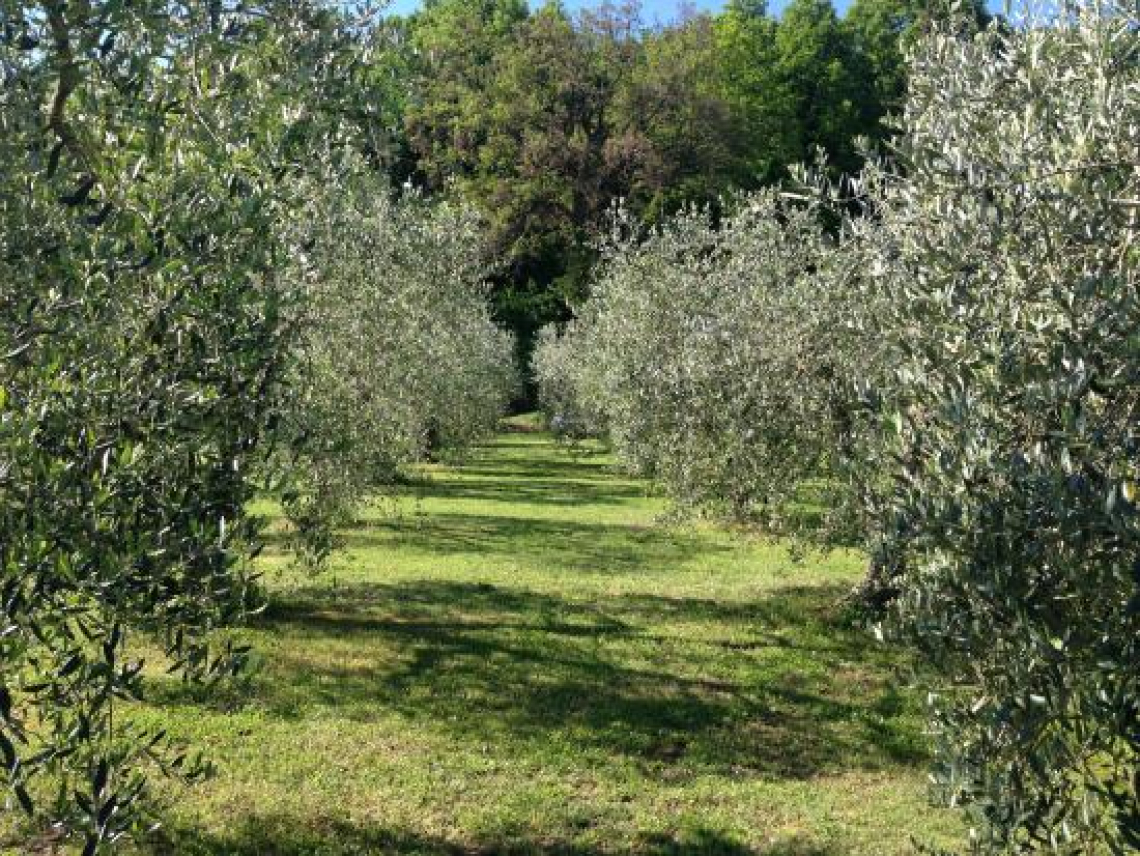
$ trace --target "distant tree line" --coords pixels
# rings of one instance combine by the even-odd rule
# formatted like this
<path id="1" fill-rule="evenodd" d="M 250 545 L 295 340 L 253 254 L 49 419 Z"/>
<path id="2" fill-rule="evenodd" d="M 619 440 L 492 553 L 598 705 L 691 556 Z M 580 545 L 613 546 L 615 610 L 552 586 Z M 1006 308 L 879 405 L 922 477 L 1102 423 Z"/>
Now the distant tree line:
<path id="1" fill-rule="evenodd" d="M 949 0 L 856 0 L 842 19 L 828 0 L 793 0 L 777 19 L 763 0 L 731 0 L 720 14 L 688 14 L 670 25 L 647 24 L 636 0 L 610 3 L 571 16 L 557 1 L 531 12 L 525 0 L 427 0 L 422 10 L 406 18 L 389 18 L 384 25 L 392 47 L 383 67 L 389 84 L 388 147 L 374 154 L 398 183 L 462 197 L 486 217 L 498 319 L 516 331 L 525 350 L 542 324 L 569 318 L 569 307 L 581 302 L 595 256 L 592 241 L 618 199 L 644 224 L 655 224 L 689 202 L 714 204 L 728 189 L 754 189 L 782 182 L 790 165 L 813 160 L 821 149 L 836 173 L 852 174 L 860 169 L 859 137 L 880 148 L 893 134 L 889 116 L 899 108 L 907 85 L 903 51 L 907 40 L 949 14 Z M 969 14 L 984 24 L 984 5 L 974 0 Z"/>

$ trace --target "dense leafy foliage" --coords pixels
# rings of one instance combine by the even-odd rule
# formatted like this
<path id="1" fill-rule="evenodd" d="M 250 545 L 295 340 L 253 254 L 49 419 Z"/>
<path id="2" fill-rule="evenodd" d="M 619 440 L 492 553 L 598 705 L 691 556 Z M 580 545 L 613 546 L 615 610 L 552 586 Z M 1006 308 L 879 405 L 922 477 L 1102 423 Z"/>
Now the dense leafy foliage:
<path id="1" fill-rule="evenodd" d="M 244 16 L 212 18 L 206 6 L 5 3 L 0 65 L 3 74 L 0 311 L 0 623 L 0 774 L 25 810 L 85 834 L 88 852 L 128 829 L 143 780 L 132 771 L 142 756 L 152 756 L 162 735 L 127 734 L 114 720 L 115 701 L 138 693 L 139 666 L 125 654 L 128 630 L 152 630 L 176 665 L 194 678 L 227 670 L 238 652 L 207 648 L 212 629 L 236 621 L 249 607 L 250 578 L 240 558 L 249 533 L 243 508 L 250 495 L 246 473 L 258 453 L 279 372 L 283 294 L 272 276 L 275 246 L 249 236 L 266 233 L 282 200 L 270 170 L 286 127 L 268 123 L 280 105 L 260 54 L 235 50 L 254 23 Z M 238 163 L 227 149 L 229 138 L 247 138 L 253 155 Z M 46 772 L 57 787 L 53 794 L 37 792 L 36 782 Z"/>
<path id="2" fill-rule="evenodd" d="M 222 633 L 256 606 L 255 581 L 248 564 L 257 529 L 245 511 L 277 440 L 313 447 L 313 437 L 286 431 L 294 400 L 282 392 L 296 373 L 298 325 L 311 295 L 287 274 L 297 249 L 292 220 L 302 208 L 312 174 L 334 181 L 348 152 L 375 161 L 385 142 L 388 123 L 372 94 L 387 90 L 370 57 L 370 32 L 335 11 L 303 3 L 5 2 L 0 7 L 0 415 L 0 779 L 24 811 L 95 853 L 138 825 L 147 765 L 190 771 L 194 766 L 158 732 L 139 731 L 115 708 L 141 692 L 140 636 L 162 648 L 171 668 L 192 681 L 214 680 L 239 665 L 245 653 Z M 491 383 L 468 373 L 454 384 Z"/>
<path id="3" fill-rule="evenodd" d="M 606 435 L 605 418 L 599 402 L 593 396 L 583 350 L 579 350 L 583 342 L 572 323 L 560 332 L 553 324 L 539 330 L 532 359 L 532 370 L 537 386 L 541 411 L 546 415 L 547 425 L 556 436 L 570 441 Z"/>
<path id="4" fill-rule="evenodd" d="M 1140 338 L 1140 248 L 1136 242 L 1140 223 L 1140 50 L 1133 8 L 1087 4 L 1054 19 L 1026 21 L 1016 30 L 967 38 L 945 30 L 922 42 L 914 55 L 900 151 L 903 176 L 871 175 L 868 187 L 880 202 L 872 241 L 873 288 L 884 297 L 874 321 L 898 371 L 876 406 L 881 417 L 880 448 L 863 463 L 890 475 L 875 512 L 896 536 L 895 554 L 903 557 L 898 623 L 949 679 L 932 703 L 941 751 L 936 779 L 948 798 L 971 804 L 982 821 L 979 842 L 988 850 L 1124 853 L 1140 845 L 1140 646 Z"/>
<path id="5" fill-rule="evenodd" d="M 806 482 L 827 473 L 843 426 L 837 403 L 844 382 L 869 351 L 843 332 L 852 309 L 835 245 L 815 207 L 785 203 L 774 192 L 761 192 L 736 199 L 717 224 L 704 210 L 688 210 L 642 239 L 616 239 L 605 255 L 588 304 L 567 337 L 542 340 L 535 360 L 542 401 L 551 403 L 549 413 L 577 423 L 584 408 L 599 409 L 619 454 L 634 470 L 657 477 L 681 506 L 774 523 L 789 511 Z"/>
<path id="6" fill-rule="evenodd" d="M 713 204 L 731 188 L 756 189 L 786 180 L 791 164 L 813 160 L 821 147 L 834 170 L 855 170 L 862 163 L 853 138 L 864 135 L 879 143 L 891 135 L 881 117 L 898 106 L 904 79 L 899 45 L 915 24 L 940 17 L 947 5 L 936 0 L 867 0 L 850 21 L 841 20 L 827 0 L 796 0 L 776 19 L 762 2 L 731 2 L 722 13 L 684 16 L 669 25 L 647 25 L 636 3 L 607 4 L 573 17 L 557 2 L 529 12 L 518 0 L 437 0 L 406 21 L 410 50 L 406 126 L 412 178 L 435 192 L 454 193 L 478 208 L 490 222 L 490 249 L 501 263 L 493 276 L 496 316 L 518 332 L 524 346 L 544 323 L 564 323 L 584 297 L 597 234 L 604 232 L 609 209 L 618 201 L 640 222 L 653 225 L 688 204 Z"/>
<path id="7" fill-rule="evenodd" d="M 359 175 L 330 189 L 312 188 L 310 205 L 298 220 L 294 242 L 305 250 L 294 255 L 291 273 L 301 298 L 288 403 L 284 409 L 285 431 L 298 440 L 284 448 L 298 451 L 277 462 L 285 482 L 287 504 L 310 558 L 319 560 L 330 545 L 328 528 L 373 490 L 396 479 L 405 465 L 445 451 L 458 451 L 495 428 L 516 390 L 513 338 L 492 323 L 483 277 L 482 224 L 468 208 L 431 204 L 414 193 L 395 199 L 379 180 Z"/>
<path id="8" fill-rule="evenodd" d="M 894 599 L 884 625 L 924 652 L 942 677 L 930 699 L 939 752 L 935 780 L 945 799 L 969 806 L 978 822 L 973 846 L 981 852 L 1125 853 L 1137 847 L 1140 686 L 1140 520 L 1137 513 L 1140 407 L 1140 290 L 1138 282 L 1140 55 L 1134 11 L 1087 3 L 1058 16 L 976 31 L 969 20 L 935 27 L 914 48 L 902 128 L 890 166 L 870 166 L 855 186 L 864 216 L 842 218 L 833 242 L 808 210 L 757 195 L 715 227 L 687 212 L 643 241 L 620 244 L 602 267 L 590 301 L 566 338 L 543 342 L 538 376 L 557 382 L 546 397 L 567 412 L 567 394 L 598 402 L 616 446 L 633 468 L 654 474 L 682 505 L 741 512 L 795 507 L 801 487 L 816 479 L 835 485 L 840 517 L 857 521 L 874 558 L 877 591 Z"/>
<path id="9" fill-rule="evenodd" d="M 141 692 L 140 636 L 191 682 L 218 679 L 244 659 L 224 632 L 256 607 L 255 526 L 245 509 L 263 478 L 281 488 L 309 559 L 324 558 L 336 519 L 412 461 L 467 445 L 491 428 L 514 391 L 513 340 L 492 323 L 484 261 L 499 258 L 498 313 L 528 335 L 582 297 L 594 230 L 619 197 L 629 200 L 591 280 L 592 297 L 571 323 L 541 332 L 534 368 L 551 421 L 569 437 L 607 433 L 629 467 L 658 479 L 682 508 L 787 528 L 831 508 L 827 537 L 854 532 L 872 552 L 876 589 L 893 602 L 883 625 L 923 651 L 942 677 L 931 697 L 941 794 L 975 812 L 979 852 L 1125 853 L 1140 846 L 1137 746 L 1140 742 L 1140 281 L 1140 52 L 1135 7 L 1092 2 L 977 32 L 980 10 L 945 24 L 942 4 L 859 2 L 844 22 L 824 2 L 797 0 L 779 22 L 754 1 L 653 31 L 624 11 L 570 19 L 554 4 L 532 15 L 519 0 L 429 3 L 421 16 L 373 29 L 309 3 L 0 2 L 0 779 L 24 811 L 95 853 L 138 826 L 147 765 L 196 772 L 162 734 L 136 730 L 115 709 Z M 767 184 L 820 147 L 842 168 L 859 166 L 856 132 L 884 138 L 898 130 L 889 161 L 868 166 L 839 206 L 763 190 L 720 199 L 728 185 Z M 389 192 L 385 169 L 467 196 L 474 208 Z M 886 115 L 903 98 L 899 128 Z"/>

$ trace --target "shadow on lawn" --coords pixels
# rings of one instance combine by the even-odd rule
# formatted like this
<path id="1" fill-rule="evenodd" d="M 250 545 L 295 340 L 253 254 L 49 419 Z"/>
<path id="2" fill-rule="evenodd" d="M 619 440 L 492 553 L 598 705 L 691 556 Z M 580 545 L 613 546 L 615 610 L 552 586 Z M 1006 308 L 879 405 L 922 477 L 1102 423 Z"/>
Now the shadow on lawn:
<path id="1" fill-rule="evenodd" d="M 750 848 L 721 833 L 706 828 L 688 829 L 679 834 L 645 833 L 627 851 L 587 846 L 542 836 L 541 840 L 510 831 L 491 836 L 482 836 L 467 844 L 409 831 L 358 825 L 323 818 L 301 827 L 296 817 L 253 817 L 223 836 L 207 836 L 195 829 L 163 829 L 148 842 L 144 851 L 152 856 L 378 856 L 383 853 L 404 856 L 598 856 L 626 853 L 638 856 L 840 856 L 840 850 L 793 839 L 759 849 Z"/>
<path id="2" fill-rule="evenodd" d="M 620 485 L 600 480 L 590 481 L 585 478 L 545 478 L 538 476 L 524 476 L 525 481 L 516 480 L 519 476 L 507 474 L 501 477 L 427 482 L 416 485 L 412 495 L 441 499 L 481 502 L 485 501 L 568 507 L 618 505 L 652 495 L 645 486 L 632 482 Z"/>
<path id="3" fill-rule="evenodd" d="M 681 531 L 522 517 L 516 518 L 492 515 L 434 512 L 424 517 L 383 519 L 342 532 L 343 542 L 347 550 L 404 549 L 446 557 L 462 554 L 477 555 L 489 562 L 502 555 L 510 559 L 531 558 L 552 572 L 571 572 L 588 574 L 654 572 L 664 568 L 675 568 L 698 556 L 713 556 L 728 549 L 696 534 Z"/>
<path id="4" fill-rule="evenodd" d="M 650 495 L 653 489 L 649 483 L 622 476 L 612 463 L 595 455 L 575 455 L 565 450 L 552 447 L 546 437 L 532 442 L 497 441 L 490 446 L 478 448 L 457 471 L 462 478 L 428 476 L 409 485 L 407 493 L 413 496 L 476 501 L 488 500 L 565 506 L 586 505 L 612 505 Z M 524 449 L 522 454 L 503 449 Z"/>
<path id="5" fill-rule="evenodd" d="M 362 723 L 397 715 L 464 743 L 531 758 L 553 742 L 575 746 L 582 764 L 628 764 L 645 777 L 669 785 L 708 775 L 731 779 L 804 780 L 834 772 L 907 768 L 925 761 L 921 731 L 891 679 L 892 657 L 834 618 L 834 604 L 847 592 L 844 586 L 785 587 L 746 602 L 630 593 L 569 597 L 511 586 L 424 580 L 389 584 L 319 585 L 278 594 L 256 628 L 265 665 L 229 696 L 205 703 L 251 706 L 282 722 L 334 717 Z M 195 828 L 167 828 L 144 851 L 155 856 L 345 856 L 388 853 L 433 856 L 597 856 L 628 853 L 643 856 L 840 856 L 841 850 L 795 838 L 755 850 L 709 828 L 644 833 L 629 847 L 583 845 L 589 829 L 502 830 L 451 839 L 334 818 L 253 814 L 212 837 Z M 345 533 L 349 549 L 401 548 L 447 559 L 465 553 L 493 563 L 532 559 L 553 575 L 655 572 L 728 549 L 695 533 L 571 521 L 438 512 L 366 523 Z M 637 482 L 608 482 L 602 461 L 533 458 L 537 443 L 521 438 L 495 442 L 494 455 L 472 461 L 460 471 L 470 478 L 428 481 L 407 487 L 409 495 L 473 501 L 496 499 L 537 504 L 608 504 L 645 495 Z M 200 704 L 175 682 L 162 682 L 153 701 Z"/>
<path id="6" fill-rule="evenodd" d="M 359 722 L 396 713 L 480 744 L 506 748 L 549 741 L 555 733 L 585 750 L 634 761 L 644 775 L 678 783 L 702 774 L 797 780 L 846 769 L 887 769 L 923 761 L 922 736 L 891 681 L 887 656 L 870 647 L 862 633 L 847 631 L 827 617 L 842 588 L 786 588 L 752 603 L 630 595 L 581 601 L 525 590 L 450 582 L 423 581 L 392 585 L 357 585 L 299 591 L 274 603 L 261 624 L 274 648 L 242 700 L 285 720 L 329 713 Z M 687 630 L 713 627 L 713 637 Z"/>

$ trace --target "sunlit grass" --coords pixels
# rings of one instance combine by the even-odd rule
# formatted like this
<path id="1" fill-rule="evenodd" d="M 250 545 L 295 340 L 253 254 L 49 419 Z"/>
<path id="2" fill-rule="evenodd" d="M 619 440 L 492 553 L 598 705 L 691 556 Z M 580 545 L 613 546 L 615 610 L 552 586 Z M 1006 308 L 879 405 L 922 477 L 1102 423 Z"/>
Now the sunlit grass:
<path id="1" fill-rule="evenodd" d="M 541 434 L 517 432 L 500 437 L 458 468 L 437 467 L 344 533 L 346 548 L 326 575 L 314 580 L 287 570 L 272 546 L 266 559 L 271 605 L 249 634 L 258 654 L 245 681 L 207 701 L 170 680 L 155 684 L 151 702 L 135 714 L 206 750 L 218 765 L 217 776 L 197 788 L 162 787 L 163 829 L 140 847 L 142 854 L 252 854 L 703 853 L 820 856 L 911 853 L 910 837 L 941 842 L 958 831 L 954 818 L 927 806 L 924 789 L 924 737 L 916 700 L 893 677 L 903 661 L 842 621 L 835 605 L 861 572 L 855 555 L 793 563 L 782 547 L 709 528 L 666 528 L 655 521 L 666 506 L 598 454 L 569 454 Z"/>

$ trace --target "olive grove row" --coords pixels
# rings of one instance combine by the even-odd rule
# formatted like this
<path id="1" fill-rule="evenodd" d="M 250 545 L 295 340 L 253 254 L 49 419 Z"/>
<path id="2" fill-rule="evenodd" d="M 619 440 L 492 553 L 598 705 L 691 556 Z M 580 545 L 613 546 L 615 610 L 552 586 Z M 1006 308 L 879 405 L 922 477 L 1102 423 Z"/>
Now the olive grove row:
<path id="1" fill-rule="evenodd" d="M 1088 2 L 985 30 L 942 25 L 915 46 L 910 57 L 910 87 L 890 159 L 873 164 L 841 194 L 804 174 L 802 193 L 758 193 L 729 201 L 718 219 L 690 210 L 639 241 L 618 223 L 587 303 L 564 332 L 544 331 L 533 366 L 554 428 L 575 435 L 607 435 L 627 465 L 658 480 L 682 508 L 743 518 L 828 543 L 861 543 L 873 559 L 863 599 L 876 609 L 883 631 L 914 645 L 935 668 L 929 708 L 937 752 L 933 778 L 942 797 L 973 811 L 976 852 L 1129 853 L 1140 847 L 1140 121 L 1140 46 L 1134 5 Z"/>
<path id="2" fill-rule="evenodd" d="M 432 455 L 463 449 L 494 430 L 517 389 L 513 336 L 491 320 L 484 279 L 483 228 L 469 207 L 429 202 L 410 191 L 397 201 L 389 195 L 382 177 L 358 176 L 312 189 L 312 201 L 292 224 L 290 275 L 299 293 L 291 367 L 284 385 L 290 397 L 283 410 L 284 453 L 273 462 L 283 485 L 286 510 L 294 524 L 301 559 L 319 563 L 329 552 L 333 527 L 373 490 L 398 478 L 403 467 Z"/>
<path id="3" fill-rule="evenodd" d="M 428 451 L 460 446 L 492 425 L 513 390 L 512 343 L 489 322 L 470 214 L 410 198 L 396 201 L 370 174 L 377 65 L 364 29 L 344 11 L 302 1 L 168 3 L 163 0 L 0 0 L 0 779 L 13 805 L 89 854 L 101 852 L 144 822 L 148 768 L 194 776 L 201 766 L 158 731 L 139 729 L 121 709 L 144 688 L 140 645 L 157 646 L 188 681 L 211 682 L 239 666 L 246 652 L 225 633 L 260 604 L 250 560 L 257 544 L 257 522 L 246 513 L 250 498 L 268 488 L 282 496 L 311 560 L 327 554 L 330 524 L 364 494 Z"/>

